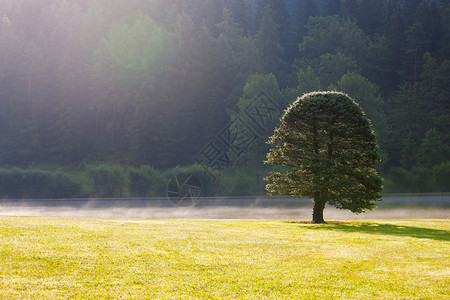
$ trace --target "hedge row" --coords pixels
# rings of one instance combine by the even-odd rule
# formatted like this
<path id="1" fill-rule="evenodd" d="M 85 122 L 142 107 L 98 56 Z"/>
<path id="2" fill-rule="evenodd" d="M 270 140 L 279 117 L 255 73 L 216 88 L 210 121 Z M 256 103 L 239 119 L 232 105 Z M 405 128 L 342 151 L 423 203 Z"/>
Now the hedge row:
<path id="1" fill-rule="evenodd" d="M 167 182 L 167 180 L 163 174 L 159 171 L 150 166 L 142 166 L 138 168 L 132 167 L 124 167 L 116 165 L 102 164 L 97 165 L 87 165 L 85 173 L 91 186 L 87 188 L 89 196 L 96 197 L 121 197 L 126 196 L 135 197 L 158 196 L 163 196 L 165 193 L 165 189 Z"/>
<path id="2" fill-rule="evenodd" d="M 22 169 L 16 168 L 8 169 L 0 168 L 0 199 L 51 198 L 96 197 L 166 197 L 169 181 L 179 174 L 194 174 L 199 181 L 202 189 L 201 196 L 242 196 L 261 195 L 265 194 L 264 187 L 263 172 L 238 169 L 230 169 L 213 178 L 207 176 L 204 169 L 198 165 L 194 165 L 169 169 L 162 172 L 149 166 L 133 167 L 128 167 L 106 164 L 89 164 L 74 177 L 59 171 L 53 172 L 36 169 Z M 399 168 L 392 169 L 385 179 L 385 192 L 450 192 L 450 161 L 428 168 L 414 168 L 410 170 Z"/>
<path id="3" fill-rule="evenodd" d="M 0 169 L 0 198 L 63 198 L 72 197 L 75 195 L 79 195 L 81 187 L 70 179 L 68 175 L 60 172 L 52 172 L 35 169 L 23 170 L 25 169 L 12 168 L 14 169 Z"/>
<path id="4" fill-rule="evenodd" d="M 450 161 L 447 161 L 429 168 L 421 167 L 414 167 L 409 170 L 400 167 L 392 168 L 385 178 L 385 192 L 408 193 L 435 192 L 450 192 Z"/>
<path id="5" fill-rule="evenodd" d="M 167 188 L 169 180 L 180 173 L 194 174 L 202 180 L 203 195 L 210 195 L 207 181 L 204 177 L 204 171 L 202 167 L 197 165 L 173 168 L 162 172 L 150 166 L 132 167 L 126 167 L 108 164 L 88 164 L 75 175 L 71 176 L 61 172 L 53 172 L 36 169 L 0 169 L 0 199 L 21 199 L 32 198 L 36 199 L 53 198 L 94 197 L 98 198 L 133 197 L 162 197 L 167 195 Z"/>

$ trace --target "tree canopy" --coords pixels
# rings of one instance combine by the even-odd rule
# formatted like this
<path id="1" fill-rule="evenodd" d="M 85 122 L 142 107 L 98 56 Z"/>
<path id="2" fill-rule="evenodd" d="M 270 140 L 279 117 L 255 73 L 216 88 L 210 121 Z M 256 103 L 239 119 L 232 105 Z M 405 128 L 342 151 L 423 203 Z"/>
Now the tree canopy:
<path id="1" fill-rule="evenodd" d="M 285 172 L 272 172 L 266 179 L 269 183 L 266 188 L 272 194 L 290 195 L 297 197 L 310 197 L 314 202 L 313 223 L 323 223 L 323 212 L 326 202 L 340 209 L 348 209 L 356 213 L 375 208 L 374 201 L 381 200 L 382 181 L 375 169 L 376 164 L 380 159 L 374 133 L 369 121 L 357 103 L 345 94 L 337 92 L 312 92 L 304 95 L 296 100 L 286 111 L 279 127 L 275 129 L 274 133 L 269 142 L 273 147 L 267 155 L 267 163 L 286 167 Z"/>

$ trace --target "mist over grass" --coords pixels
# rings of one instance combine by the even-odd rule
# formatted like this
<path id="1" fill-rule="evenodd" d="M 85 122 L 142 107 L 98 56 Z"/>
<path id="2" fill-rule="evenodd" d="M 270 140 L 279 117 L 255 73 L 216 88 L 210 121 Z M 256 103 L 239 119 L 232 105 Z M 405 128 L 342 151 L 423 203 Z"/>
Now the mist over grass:
<path id="1" fill-rule="evenodd" d="M 312 211 L 312 207 L 247 207 L 243 206 L 195 207 L 95 207 L 74 208 L 72 207 L 18 206 L 14 206 L 10 207 L 0 206 L 0 216 L 35 216 L 58 217 L 97 218 L 131 218 L 136 219 L 149 218 L 164 219 L 168 218 L 173 219 L 259 219 L 282 220 L 296 219 L 307 220 L 311 219 Z M 423 218 L 434 219 L 446 219 L 450 214 L 450 208 L 440 207 L 396 207 L 398 208 L 378 209 L 362 214 L 356 215 L 348 211 L 339 210 L 334 208 L 327 208 L 325 211 L 325 218 L 337 220 L 348 219 L 357 219 L 361 220 L 368 219 L 419 219 Z"/>
<path id="2" fill-rule="evenodd" d="M 178 207 L 167 197 L 160 198 L 115 198 L 43 199 L 27 199 L 23 200 L 11 199 L 0 200 L 0 216 L 34 216 L 67 217 L 115 218 L 204 219 L 271 219 L 286 220 L 291 219 L 310 220 L 312 212 L 312 201 L 307 198 L 277 197 L 207 197 L 195 199 L 195 206 L 190 199 L 185 199 Z M 340 210 L 327 205 L 325 211 L 325 219 L 446 219 L 450 214 L 450 194 L 432 194 L 426 195 L 412 194 L 410 195 L 386 195 L 375 210 L 359 214 L 354 214 L 347 210 Z"/>
<path id="3" fill-rule="evenodd" d="M 314 225 L 293 221 L 191 220 L 53 218 L 31 217 L 0 217 L 0 275 L 2 279 L 0 294 L 1 299 L 33 298 L 37 299 L 48 298 L 57 299 L 70 298 L 97 299 L 116 298 L 167 299 L 296 299 L 403 299 L 407 298 L 438 299 L 449 297 L 449 284 L 450 222 L 446 220 L 399 220 L 347 221 L 326 225 Z"/>

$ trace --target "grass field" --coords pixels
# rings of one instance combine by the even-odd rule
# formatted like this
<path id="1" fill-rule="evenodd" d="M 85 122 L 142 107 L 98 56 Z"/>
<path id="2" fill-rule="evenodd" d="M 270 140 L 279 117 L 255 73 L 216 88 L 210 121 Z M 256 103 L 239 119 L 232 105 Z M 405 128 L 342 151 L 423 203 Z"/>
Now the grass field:
<path id="1" fill-rule="evenodd" d="M 33 217 L 0 217 L 0 299 L 125 299 L 129 298 L 138 299 L 450 299 L 450 220 L 391 220 L 351 221 L 335 224 L 315 225 L 292 221 L 188 220 L 55 218 Z"/>

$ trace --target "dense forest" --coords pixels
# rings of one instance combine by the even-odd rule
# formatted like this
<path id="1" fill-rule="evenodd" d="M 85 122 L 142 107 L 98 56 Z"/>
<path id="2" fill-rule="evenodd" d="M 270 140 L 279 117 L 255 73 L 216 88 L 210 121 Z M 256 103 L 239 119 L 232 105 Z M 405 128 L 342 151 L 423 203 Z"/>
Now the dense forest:
<path id="1" fill-rule="evenodd" d="M 0 159 L 0 165 L 7 174 L 13 167 L 26 168 L 87 169 L 99 163 L 137 169 L 142 166 L 151 166 L 152 172 L 196 164 L 204 167 L 214 179 L 224 172 L 222 183 L 239 193 L 249 193 L 250 188 L 232 186 L 237 184 L 262 185 L 269 166 L 262 164 L 268 149 L 267 141 L 287 105 L 306 92 L 321 90 L 336 90 L 345 92 L 359 103 L 373 124 L 382 156 L 379 171 L 385 178 L 385 190 L 389 192 L 441 192 L 450 190 L 450 1 L 423 0 L 162 0 L 0 0 Z"/>

